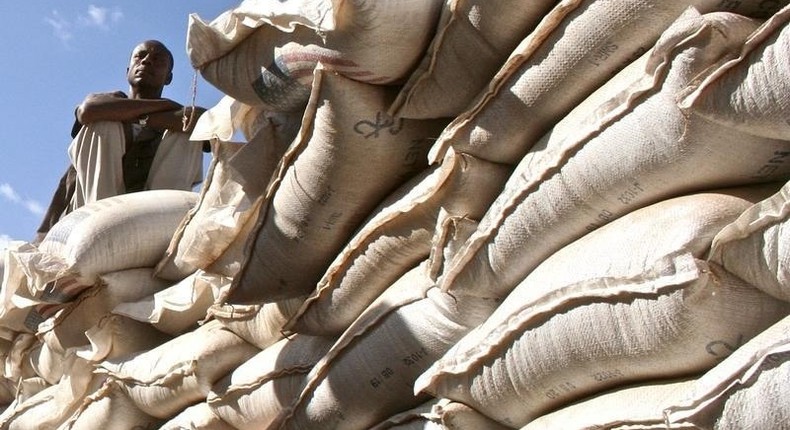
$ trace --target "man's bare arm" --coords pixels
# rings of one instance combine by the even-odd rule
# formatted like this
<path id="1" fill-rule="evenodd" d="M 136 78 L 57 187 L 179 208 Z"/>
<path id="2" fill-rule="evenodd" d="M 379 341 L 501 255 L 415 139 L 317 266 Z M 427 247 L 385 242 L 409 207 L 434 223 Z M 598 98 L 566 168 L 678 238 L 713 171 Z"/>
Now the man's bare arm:
<path id="1" fill-rule="evenodd" d="M 115 93 L 101 93 L 89 94 L 78 107 L 76 113 L 78 121 L 82 124 L 87 124 L 100 121 L 116 121 L 127 122 L 136 121 L 139 117 L 167 111 L 176 111 L 182 109 L 182 105 L 168 99 L 128 99 L 120 92 Z"/>

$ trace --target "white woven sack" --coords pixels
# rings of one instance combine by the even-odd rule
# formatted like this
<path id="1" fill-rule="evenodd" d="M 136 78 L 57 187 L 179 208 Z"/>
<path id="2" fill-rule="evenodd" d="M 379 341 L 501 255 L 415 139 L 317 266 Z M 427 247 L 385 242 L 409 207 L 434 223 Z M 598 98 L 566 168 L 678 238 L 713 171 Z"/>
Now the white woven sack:
<path id="1" fill-rule="evenodd" d="M 317 63 L 322 62 L 350 78 L 374 84 L 393 84 L 405 79 L 422 57 L 433 34 L 442 6 L 442 0 L 401 0 L 384 2 L 371 0 L 288 0 L 277 2 L 262 0 L 246 0 L 207 24 L 193 14 L 190 18 L 187 41 L 187 52 L 193 67 L 200 70 L 205 78 L 226 93 L 252 105 L 257 100 L 278 111 L 294 109 L 306 102 L 310 91 L 310 74 Z"/>
<path id="2" fill-rule="evenodd" d="M 4 361 L 3 376 L 15 382 L 25 379 L 38 376 L 28 359 L 31 351 L 37 346 L 38 342 L 37 338 L 33 334 L 21 333 L 13 340 L 11 347 L 6 356 Z"/>
<path id="3" fill-rule="evenodd" d="M 788 394 L 787 379 L 790 369 L 790 316 L 786 316 L 751 339 L 742 339 L 742 343 L 722 346 L 734 349 L 732 354 L 700 377 L 688 391 L 688 395 L 665 409 L 666 422 L 688 421 L 701 427 L 723 429 L 748 428 L 783 428 L 790 414 L 784 395 Z M 721 421 L 729 423 L 724 425 Z"/>
<path id="4" fill-rule="evenodd" d="M 462 219 L 479 220 L 500 191 L 511 170 L 506 166 L 484 161 L 469 155 L 450 151 L 440 166 L 434 166 L 405 184 L 383 202 L 336 257 L 319 281 L 315 290 L 305 301 L 298 313 L 284 328 L 289 331 L 317 335 L 338 335 L 350 325 L 356 317 L 388 287 L 410 269 L 430 256 L 431 248 L 440 213 L 458 223 Z"/>
<path id="5" fill-rule="evenodd" d="M 350 326 L 309 374 L 306 386 L 296 401 L 282 410 L 274 425 L 284 429 L 324 428 L 347 429 L 368 428 L 397 413 L 417 406 L 428 400 L 428 396 L 412 394 L 412 388 L 415 378 L 473 327 L 483 321 L 496 307 L 497 302 L 465 297 L 457 300 L 430 286 L 434 283 L 427 275 L 427 265 L 422 264 L 404 276 L 412 275 L 412 283 L 398 282 L 385 292 Z"/>
<path id="6" fill-rule="evenodd" d="M 790 305 L 777 300 L 728 273 L 699 259 L 707 253 L 714 235 L 752 203 L 771 193 L 772 187 L 755 187 L 689 195 L 664 201 L 630 213 L 562 248 L 544 261 L 520 283 L 483 324 L 462 339 L 415 382 L 415 392 L 423 391 L 464 403 L 506 425 L 518 427 L 560 406 L 621 385 L 706 371 L 732 351 L 725 347 L 751 338 L 788 313 Z"/>
<path id="7" fill-rule="evenodd" d="M 667 423 L 664 414 L 664 408 L 674 404 L 688 394 L 689 389 L 693 386 L 695 379 L 681 379 L 647 383 L 617 388 L 565 406 L 534 419 L 519 430 L 570 429 L 607 429 L 674 430 L 698 430 L 697 426 L 687 422 Z"/>
<path id="8" fill-rule="evenodd" d="M 224 328 L 216 321 L 210 321 L 197 329 L 175 338 L 153 349 L 135 355 L 107 360 L 98 365 L 96 372 L 100 374 L 106 374 L 108 378 L 117 382 L 124 392 L 140 410 L 152 416 L 165 419 L 172 417 L 189 405 L 205 399 L 213 383 L 258 352 L 258 349 Z"/>
<path id="9" fill-rule="evenodd" d="M 98 323 L 101 318 L 112 311 L 115 306 L 123 302 L 135 300 L 155 293 L 169 286 L 170 282 L 153 277 L 153 268 L 137 268 L 108 273 L 100 276 L 98 284 L 80 293 L 76 298 L 61 309 L 52 317 L 39 324 L 37 334 L 42 339 L 54 350 L 63 353 L 69 348 L 86 346 L 90 343 L 84 333 Z"/>
<path id="10" fill-rule="evenodd" d="M 213 430 L 235 430 L 235 428 L 218 417 L 211 409 L 207 403 L 203 402 L 187 407 L 180 413 L 160 426 L 158 430 L 185 430 L 190 429 Z"/>
<path id="11" fill-rule="evenodd" d="M 429 120 L 398 120 L 388 117 L 384 112 L 394 96 L 394 88 L 356 82 L 320 67 L 316 70 L 313 92 L 299 135 L 282 160 L 275 178 L 270 186 L 271 204 L 263 208 L 256 231 L 248 244 L 248 252 L 240 273 L 235 279 L 227 302 L 245 304 L 276 301 L 309 293 L 333 259 L 364 220 L 384 198 L 413 176 L 427 167 L 425 157 L 432 141 L 446 121 Z"/>
<path id="12" fill-rule="evenodd" d="M 100 363 L 106 360 L 115 359 L 150 350 L 159 346 L 172 339 L 172 337 L 156 329 L 149 324 L 140 322 L 120 315 L 106 314 L 97 324 L 87 330 L 85 334 L 89 342 L 89 346 L 78 350 L 76 354 L 87 361 L 94 363 Z"/>
<path id="13" fill-rule="evenodd" d="M 560 248 L 590 231 L 638 208 L 670 197 L 706 189 L 788 179 L 790 164 L 775 164 L 776 152 L 790 150 L 790 142 L 769 139 L 743 134 L 693 115 L 688 116 L 676 106 L 675 97 L 691 81 L 739 47 L 757 23 L 741 16 L 727 13 L 700 14 L 690 10 L 665 32 L 653 51 L 634 63 L 610 82 L 619 91 L 612 96 L 611 87 L 605 86 L 589 100 L 610 99 L 602 103 L 581 104 L 524 157 L 502 193 L 481 221 L 479 228 L 456 257 L 441 284 L 442 288 L 459 293 L 503 297 L 539 263 Z M 766 173 L 765 165 L 777 165 Z"/>
<path id="14" fill-rule="evenodd" d="M 65 303 L 74 297 L 79 291 L 98 282 L 100 275 L 132 268 L 154 267 L 164 254 L 173 235 L 182 219 L 197 201 L 197 193 L 177 190 L 153 190 L 121 195 L 100 200 L 84 206 L 68 214 L 51 229 L 40 245 L 39 252 L 19 253 L 14 256 L 21 261 L 20 266 L 27 275 L 29 293 L 27 297 L 43 303 Z M 64 282 L 67 278 L 74 281 Z"/>
<path id="15" fill-rule="evenodd" d="M 683 107 L 721 124 L 749 133 L 772 138 L 790 140 L 790 123 L 787 119 L 790 115 L 790 36 L 790 7 L 786 6 L 771 18 L 753 34 L 745 44 L 738 58 L 728 62 L 712 73 L 681 103 Z"/>
<path id="16" fill-rule="evenodd" d="M 302 114 L 281 114 L 240 106 L 239 102 L 227 97 L 208 111 L 216 110 L 213 123 L 200 124 L 204 129 L 196 129 L 191 136 L 196 140 L 212 140 L 212 163 L 197 204 L 184 219 L 179 229 L 174 235 L 164 258 L 158 265 L 159 272 L 166 271 L 169 265 L 175 265 L 181 273 L 188 274 L 198 269 L 205 269 L 221 257 L 234 241 L 247 239 L 240 236 L 246 223 L 257 215 L 267 187 L 278 163 L 298 131 Z M 248 143 L 240 144 L 221 140 L 232 138 L 232 131 L 251 127 Z M 204 120 L 205 114 L 199 120 Z"/>
<path id="17" fill-rule="evenodd" d="M 790 302 L 790 252 L 787 248 L 790 244 L 790 183 L 786 183 L 777 193 L 747 209 L 742 215 L 731 224 L 723 228 L 714 239 L 708 259 L 722 266 L 730 272 L 776 298 Z"/>
<path id="18" fill-rule="evenodd" d="M 765 7 L 779 9 L 777 3 L 749 0 L 735 3 L 716 0 L 631 0 L 624 1 L 564 0 L 559 2 L 540 24 L 514 51 L 491 82 L 466 111 L 458 115 L 442 134 L 432 152 L 432 160 L 439 160 L 449 146 L 491 161 L 515 164 L 557 122 L 620 69 L 651 48 L 661 34 L 690 5 L 703 12 L 726 9 L 749 15 L 766 15 Z"/>
<path id="19" fill-rule="evenodd" d="M 237 305 L 226 303 L 213 305 L 208 312 L 209 317 L 219 322 L 227 329 L 258 348 L 263 350 L 284 337 L 283 328 L 286 323 L 297 311 L 304 301 L 304 296 L 257 305 Z"/>
<path id="20" fill-rule="evenodd" d="M 207 317 L 208 310 L 220 296 L 226 293 L 230 285 L 231 279 L 224 276 L 197 270 L 194 274 L 171 286 L 139 300 L 120 303 L 112 309 L 112 313 L 125 316 L 141 322 L 149 323 L 158 330 L 171 335 L 176 336 L 195 329 L 199 323 Z"/>
<path id="21" fill-rule="evenodd" d="M 28 352 L 25 358 L 30 364 L 36 374 L 45 380 L 48 384 L 53 385 L 57 384 L 62 377 L 64 373 L 65 352 L 56 351 L 51 348 L 43 341 L 38 340 L 36 342 Z"/>
<path id="22" fill-rule="evenodd" d="M 407 118 L 425 118 L 454 117 L 461 113 L 492 78 L 521 40 L 529 34 L 549 10 L 556 4 L 556 0 L 541 0 L 524 3 L 512 0 L 449 0 L 445 2 L 436 33 L 419 67 L 412 73 L 392 107 L 392 115 Z"/>
<path id="23" fill-rule="evenodd" d="M 335 338 L 297 335 L 290 338 L 283 339 L 265 349 L 237 368 L 225 378 L 214 385 L 207 398 L 207 403 L 212 411 L 224 421 L 241 430 L 253 430 L 270 427 L 273 420 L 281 410 L 297 397 L 305 385 L 307 375 L 313 367 L 324 355 L 334 343 Z"/>
<path id="24" fill-rule="evenodd" d="M 163 420 L 148 415 L 136 407 L 134 403 L 126 396 L 118 385 L 112 381 L 106 380 L 100 388 L 86 396 L 79 406 L 57 430 L 92 430 L 96 429 L 109 430 L 150 429 L 158 428 Z"/>

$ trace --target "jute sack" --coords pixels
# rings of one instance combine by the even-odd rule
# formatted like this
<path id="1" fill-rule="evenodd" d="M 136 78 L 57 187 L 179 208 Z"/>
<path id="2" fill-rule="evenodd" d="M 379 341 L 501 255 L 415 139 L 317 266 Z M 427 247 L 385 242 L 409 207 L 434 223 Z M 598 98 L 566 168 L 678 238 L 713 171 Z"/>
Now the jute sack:
<path id="1" fill-rule="evenodd" d="M 641 207 L 670 197 L 706 189 L 788 179 L 790 165 L 777 158 L 777 151 L 790 155 L 790 142 L 756 137 L 725 128 L 695 115 L 688 116 L 676 106 L 675 97 L 691 80 L 732 52 L 756 26 L 752 20 L 728 13 L 699 14 L 690 10 L 664 33 L 652 52 L 632 64 L 611 82 L 620 91 L 593 109 L 584 104 L 570 114 L 523 159 L 501 194 L 481 221 L 479 228 L 456 257 L 441 284 L 444 290 L 502 298 L 538 264 L 558 249 L 599 226 Z M 610 94 L 610 87 L 605 86 L 602 93 L 593 94 L 592 101 Z"/>
<path id="2" fill-rule="evenodd" d="M 28 352 L 26 358 L 29 362 L 35 374 L 44 379 L 48 384 L 53 385 L 57 384 L 63 375 L 63 367 L 65 360 L 65 352 L 56 351 L 49 347 L 46 342 L 37 339 L 35 343 Z"/>
<path id="3" fill-rule="evenodd" d="M 437 403 L 437 399 L 431 399 L 420 405 L 405 411 L 397 413 L 369 428 L 369 430 L 390 430 L 394 429 L 401 430 L 443 430 L 444 428 L 441 424 L 439 417 L 432 412 L 434 407 Z"/>
<path id="4" fill-rule="evenodd" d="M 212 140 L 212 162 L 197 204 L 187 215 L 174 235 L 163 260 L 158 265 L 158 276 L 163 276 L 172 264 L 183 274 L 189 274 L 199 269 L 206 269 L 221 256 L 234 241 L 247 239 L 239 236 L 248 220 L 255 217 L 259 210 L 267 186 L 278 163 L 298 131 L 302 114 L 278 114 L 248 107 L 226 96 L 218 105 L 208 111 L 212 115 L 207 118 L 204 113 L 192 135 L 193 140 Z M 243 144 L 227 141 L 233 138 L 233 130 L 249 129 L 243 132 L 250 137 Z"/>
<path id="5" fill-rule="evenodd" d="M 708 259 L 765 292 L 779 299 L 790 302 L 790 253 L 787 248 L 790 243 L 790 183 L 786 183 L 776 194 L 750 207 L 737 219 L 722 229 L 714 239 Z"/>
<path id="6" fill-rule="evenodd" d="M 412 73 L 392 107 L 391 115 L 407 118 L 425 118 L 454 117 L 461 113 L 493 77 L 522 39 L 530 33 L 544 16 L 557 2 L 553 0 L 542 0 L 525 3 L 511 0 L 448 0 L 444 6 L 437 30 L 425 56 L 417 69 Z"/>
<path id="7" fill-rule="evenodd" d="M 717 0 L 630 0 L 626 1 L 562 0 L 555 6 L 531 34 L 523 40 L 490 83 L 466 111 L 458 115 L 442 134 L 432 152 L 432 160 L 439 160 L 449 146 L 491 161 L 514 164 L 557 122 L 620 69 L 651 48 L 659 37 L 686 8 L 693 6 L 703 13 L 727 8 L 740 14 L 763 16 L 768 12 L 760 8 L 779 9 L 778 3 L 749 0 L 736 3 Z"/>
<path id="8" fill-rule="evenodd" d="M 298 310 L 304 301 L 304 297 L 296 297 L 275 302 L 255 305 L 216 304 L 210 307 L 208 313 L 209 317 L 217 321 L 229 330 L 259 349 L 264 349 L 283 338 L 283 328 L 286 323 Z"/>
<path id="9" fill-rule="evenodd" d="M 199 323 L 206 318 L 208 310 L 221 295 L 225 294 L 231 283 L 231 278 L 206 272 L 198 269 L 195 273 L 174 285 L 136 301 L 129 301 L 119 304 L 112 309 L 112 313 L 125 316 L 151 325 L 161 332 L 176 336 L 195 329 Z"/>
<path id="10" fill-rule="evenodd" d="M 226 93 L 252 105 L 256 97 L 275 110 L 281 111 L 298 106 L 308 98 L 312 70 L 319 61 L 348 77 L 368 83 L 389 84 L 404 80 L 423 56 L 433 34 L 442 8 L 442 0 L 402 0 L 385 2 L 368 0 L 341 1 L 337 0 L 289 0 L 278 2 L 263 0 L 246 0 L 233 9 L 229 10 L 207 25 L 194 14 L 190 18 L 187 41 L 187 51 L 194 68 L 199 69 L 205 78 Z"/>
<path id="11" fill-rule="evenodd" d="M 501 190 L 511 170 L 506 166 L 488 162 L 465 154 L 449 151 L 441 166 L 433 166 L 402 186 L 384 201 L 345 246 L 328 268 L 297 314 L 284 328 L 288 331 L 317 335 L 338 335 L 350 325 L 356 317 L 388 287 L 411 268 L 429 257 L 436 227 L 441 213 L 457 222 L 463 219 L 479 220 Z"/>
<path id="12" fill-rule="evenodd" d="M 651 382 L 618 388 L 586 398 L 536 418 L 520 429 L 525 430 L 564 429 L 629 429 L 652 430 L 697 430 L 698 427 L 688 422 L 667 423 L 664 414 L 664 409 L 684 398 L 695 382 L 695 378 L 680 378 L 665 381 Z"/>
<path id="13" fill-rule="evenodd" d="M 284 429 L 326 428 L 345 429 L 368 428 L 397 413 L 417 406 L 428 400 L 428 396 L 412 392 L 415 379 L 470 329 L 483 321 L 496 307 L 497 302 L 471 297 L 454 298 L 431 286 L 434 282 L 427 276 L 426 265 L 422 264 L 406 275 L 413 274 L 413 282 L 395 284 L 385 292 L 349 327 L 309 374 L 306 386 L 296 401 L 282 410 L 274 425 Z"/>
<path id="14" fill-rule="evenodd" d="M 241 430 L 269 428 L 273 420 L 281 410 L 297 397 L 305 385 L 306 375 L 331 347 L 336 339 L 329 337 L 320 337 L 296 335 L 291 338 L 281 340 L 262 351 L 241 365 L 213 387 L 207 398 L 207 403 L 211 410 L 224 421 Z"/>
<path id="15" fill-rule="evenodd" d="M 57 430 L 91 430 L 95 429 L 110 430 L 151 429 L 158 428 L 163 420 L 148 415 L 139 409 L 135 405 L 124 393 L 114 380 L 105 380 L 102 386 L 95 391 L 86 396 L 79 406 L 63 423 Z"/>
<path id="16" fill-rule="evenodd" d="M 698 257 L 706 255 L 714 235 L 750 205 L 777 188 L 763 186 L 695 194 L 666 200 L 628 214 L 562 248 L 539 265 L 504 299 L 499 307 L 480 327 L 469 333 L 417 380 L 414 390 L 459 401 L 504 424 L 519 427 L 552 410 L 582 398 L 623 384 L 704 372 L 732 351 L 721 346 L 747 340 L 786 315 L 790 307 Z"/>
<path id="17" fill-rule="evenodd" d="M 120 315 L 106 314 L 96 324 L 84 333 L 89 341 L 89 346 L 81 348 L 75 353 L 80 357 L 92 363 L 100 363 L 106 360 L 117 359 L 150 350 L 170 341 L 172 337 L 156 329 L 149 324 L 140 322 Z"/>
<path id="18" fill-rule="evenodd" d="M 197 201 L 197 193 L 177 190 L 152 190 L 121 195 L 97 201 L 82 207 L 68 214 L 51 229 L 36 251 L 15 254 L 27 276 L 28 282 L 27 296 L 21 289 L 15 294 L 44 303 L 64 303 L 70 301 L 82 290 L 97 283 L 100 275 L 132 268 L 154 267 L 162 257 L 181 220 Z"/>
<path id="19" fill-rule="evenodd" d="M 688 421 L 703 428 L 730 429 L 749 428 L 774 429 L 785 428 L 790 418 L 790 412 L 786 400 L 790 390 L 787 383 L 790 372 L 790 315 L 785 317 L 752 339 L 741 339 L 743 343 L 716 345 L 720 348 L 735 349 L 732 354 L 700 377 L 689 390 L 688 396 L 665 408 L 666 422 Z"/>
<path id="20" fill-rule="evenodd" d="M 788 24 L 790 17 L 790 7 L 786 6 L 771 18 L 747 40 L 739 56 L 723 65 L 717 70 L 709 75 L 685 100 L 681 101 L 682 106 L 718 123 L 752 134 L 779 139 L 790 140 L 790 123 L 787 119 L 790 115 L 790 69 L 787 65 L 790 61 L 790 28 Z"/>
<path id="21" fill-rule="evenodd" d="M 112 311 L 115 306 L 123 302 L 135 300 L 153 294 L 170 286 L 171 282 L 153 277 L 153 268 L 137 268 L 108 273 L 100 276 L 97 284 L 82 292 L 71 302 L 58 311 L 55 315 L 39 324 L 37 334 L 52 350 L 64 353 L 68 348 L 85 346 L 90 343 L 84 333 L 99 322 L 101 318 Z"/>
<path id="22" fill-rule="evenodd" d="M 235 428 L 218 417 L 211 409 L 207 403 L 203 402 L 187 407 L 180 413 L 160 426 L 158 430 L 188 430 L 192 429 L 211 430 L 235 430 Z"/>
<path id="23" fill-rule="evenodd" d="M 15 382 L 32 377 L 39 377 L 32 365 L 28 359 L 32 350 L 37 347 L 38 341 L 34 334 L 20 333 L 14 339 L 4 361 L 3 376 Z"/>
<path id="24" fill-rule="evenodd" d="M 234 279 L 228 302 L 242 304 L 270 302 L 306 294 L 313 289 L 325 270 L 362 222 L 385 197 L 413 176 L 427 167 L 425 158 L 432 139 L 436 137 L 446 121 L 406 120 L 389 118 L 384 112 L 394 96 L 394 88 L 356 82 L 318 66 L 315 73 L 313 91 L 299 135 L 282 160 L 268 193 L 272 196 L 271 204 L 264 207 L 257 227 L 248 245 L 248 253 L 240 273 Z"/>
<path id="25" fill-rule="evenodd" d="M 152 416 L 164 419 L 172 417 L 189 405 L 205 399 L 213 383 L 258 352 L 258 349 L 224 328 L 217 321 L 210 321 L 197 329 L 175 338 L 153 349 L 130 356 L 107 360 L 98 365 L 96 372 L 116 381 L 123 391 L 141 411 Z"/>

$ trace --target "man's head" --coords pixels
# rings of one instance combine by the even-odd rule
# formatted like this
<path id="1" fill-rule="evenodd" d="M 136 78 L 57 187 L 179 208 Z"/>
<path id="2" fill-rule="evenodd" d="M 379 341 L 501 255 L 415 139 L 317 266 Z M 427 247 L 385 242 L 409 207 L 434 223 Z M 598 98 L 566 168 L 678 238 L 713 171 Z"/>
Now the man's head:
<path id="1" fill-rule="evenodd" d="M 163 43 L 155 40 L 147 40 L 136 46 L 132 52 L 127 70 L 127 78 L 131 91 L 142 97 L 160 97 L 163 88 L 171 82 L 174 61 L 172 54 Z"/>

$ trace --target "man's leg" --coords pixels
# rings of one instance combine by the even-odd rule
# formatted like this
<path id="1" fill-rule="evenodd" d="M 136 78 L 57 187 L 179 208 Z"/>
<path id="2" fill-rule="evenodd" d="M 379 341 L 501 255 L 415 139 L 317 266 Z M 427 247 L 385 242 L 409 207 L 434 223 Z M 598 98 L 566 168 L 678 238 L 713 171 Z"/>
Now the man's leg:
<path id="1" fill-rule="evenodd" d="M 125 152 L 125 137 L 123 125 L 117 122 L 99 122 L 84 126 L 73 140 L 69 148 L 69 155 L 76 172 L 76 180 L 74 196 L 71 201 L 71 211 L 97 200 L 125 193 L 125 187 L 123 178 L 122 159 Z"/>
<path id="2" fill-rule="evenodd" d="M 188 141 L 189 135 L 182 133 L 177 133 L 166 131 L 163 136 L 156 153 L 149 174 L 146 189 L 173 189 L 191 191 L 195 185 L 202 181 L 203 169 L 203 159 L 202 142 Z"/>

